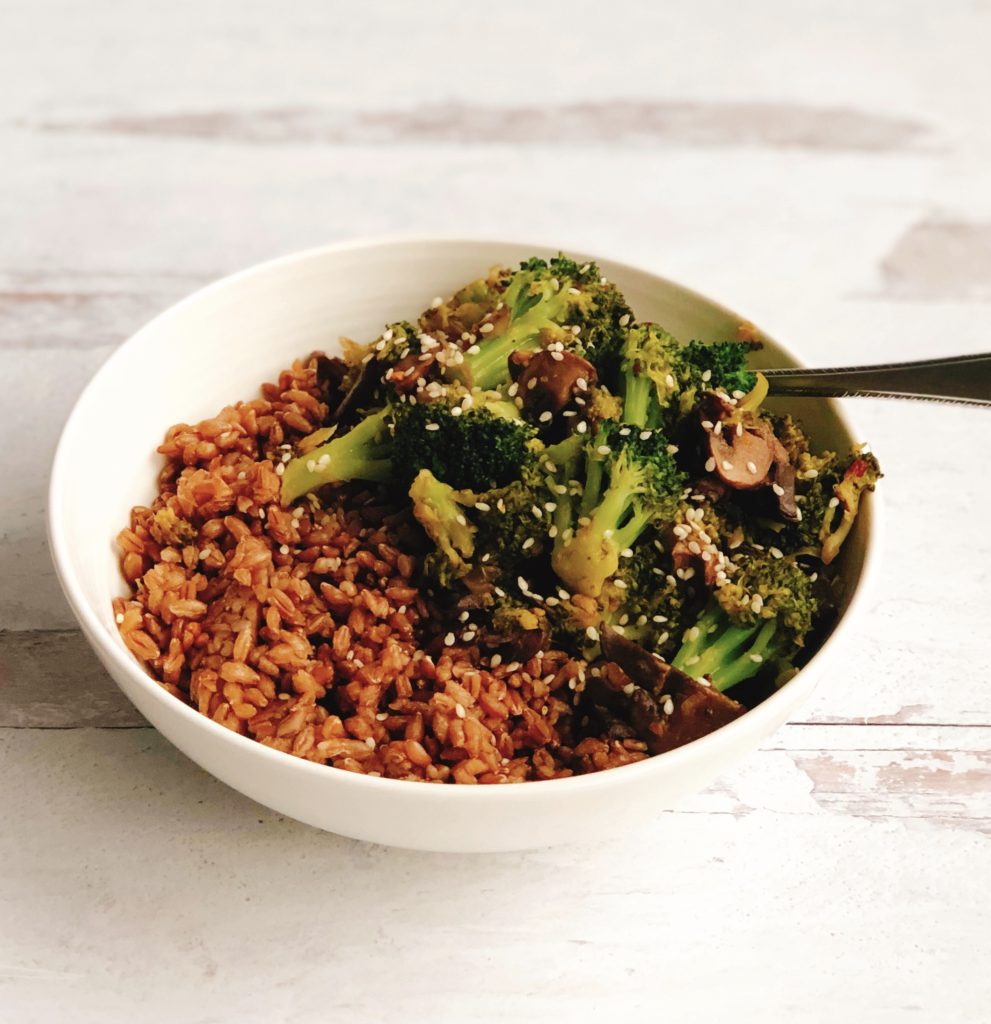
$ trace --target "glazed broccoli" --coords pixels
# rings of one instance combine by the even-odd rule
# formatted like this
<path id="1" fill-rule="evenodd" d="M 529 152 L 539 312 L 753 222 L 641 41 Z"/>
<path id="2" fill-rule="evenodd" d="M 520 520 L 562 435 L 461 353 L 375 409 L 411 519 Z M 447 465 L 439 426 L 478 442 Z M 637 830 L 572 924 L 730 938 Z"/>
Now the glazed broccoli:
<path id="1" fill-rule="evenodd" d="M 795 470 L 795 503 L 800 517 L 797 522 L 763 519 L 752 514 L 744 516 L 728 502 L 724 503 L 727 512 L 746 525 L 749 538 L 765 545 L 775 545 L 786 554 L 800 554 L 818 557 L 826 566 L 834 560 L 849 533 L 858 512 L 860 497 L 865 490 L 873 490 L 881 474 L 876 458 L 858 446 L 842 458 L 832 451 L 813 454 L 801 429 L 789 416 L 774 420 L 776 434 L 785 446 Z"/>
<path id="2" fill-rule="evenodd" d="M 697 679 L 708 677 L 718 690 L 725 690 L 757 674 L 766 662 L 788 660 L 803 644 L 817 611 L 817 603 L 810 578 L 792 559 L 757 552 L 743 561 L 739 574 L 718 589 L 696 623 L 684 633 L 683 642 L 671 664 Z"/>
<path id="3" fill-rule="evenodd" d="M 630 330 L 624 342 L 620 367 L 623 401 L 623 422 L 642 427 L 661 425 L 663 413 L 677 397 L 682 360 L 682 348 L 675 338 L 655 324 L 645 324 Z"/>
<path id="4" fill-rule="evenodd" d="M 474 520 L 478 528 L 477 549 L 491 564 L 498 565 L 503 574 L 514 575 L 519 564 L 541 555 L 550 545 L 557 533 L 555 523 L 559 507 L 568 500 L 567 487 L 559 482 L 570 480 L 576 466 L 580 460 L 583 444 L 580 436 L 572 435 L 558 444 L 548 447 L 535 443 L 530 446 L 527 457 L 520 468 L 519 478 L 504 487 L 491 490 L 479 495 Z"/>
<path id="5" fill-rule="evenodd" d="M 390 408 L 386 407 L 371 414 L 341 436 L 334 436 L 333 427 L 317 433 L 329 435 L 329 440 L 291 460 L 286 466 L 282 479 L 281 495 L 283 504 L 289 504 L 304 494 L 311 492 L 327 484 L 344 482 L 355 479 L 377 482 L 385 482 L 392 478 L 393 470 Z"/>
<path id="6" fill-rule="evenodd" d="M 752 343 L 725 341 L 708 344 L 693 340 L 683 349 L 680 365 L 680 381 L 683 392 L 692 389 L 722 391 L 731 396 L 736 396 L 750 392 L 757 382 L 757 375 L 747 368 L 748 355 L 756 347 Z"/>
<path id="7" fill-rule="evenodd" d="M 397 478 L 407 478 L 424 468 L 454 488 L 467 488 L 478 491 L 506 485 L 518 477 L 529 452 L 529 444 L 534 436 L 534 429 L 520 418 L 518 410 L 511 403 L 496 402 L 463 408 L 459 405 L 437 403 L 396 404 L 393 414 L 394 424 L 393 457 Z"/>
<path id="8" fill-rule="evenodd" d="M 685 613 L 691 604 L 686 586 L 671 573 L 659 540 L 644 538 L 626 557 L 621 556 L 618 570 L 613 578 L 606 583 L 600 596 L 603 623 L 662 657 L 672 653 L 682 632 Z"/>
<path id="9" fill-rule="evenodd" d="M 465 490 L 459 491 L 437 479 L 428 469 L 422 469 L 417 475 L 409 490 L 414 515 L 456 575 L 464 568 L 474 552 L 474 528 L 465 517 L 465 510 L 474 506 L 476 499 L 472 492 Z"/>
<path id="10" fill-rule="evenodd" d="M 535 258 L 524 262 L 508 281 L 499 306 L 486 316 L 476 329 L 477 342 L 467 349 L 463 361 L 448 367 L 448 375 L 473 388 L 492 389 L 508 383 L 510 376 L 508 358 L 515 352 L 534 352 L 555 343 L 577 352 L 594 363 L 610 357 L 620 344 L 622 336 L 621 320 L 632 315 L 615 286 L 603 283 L 598 269 L 593 263 L 580 266 L 563 255 L 547 261 Z"/>
<path id="11" fill-rule="evenodd" d="M 617 571 L 620 554 L 631 547 L 648 526 L 660 526 L 670 521 L 677 509 L 685 479 L 669 454 L 666 439 L 658 432 L 632 430 L 619 424 L 611 423 L 603 426 L 585 452 L 584 480 L 580 496 L 568 495 L 566 518 L 560 506 L 556 513 L 557 535 L 554 540 L 551 564 L 554 570 L 570 590 L 595 597 L 599 595 L 606 580 Z"/>
<path id="12" fill-rule="evenodd" d="M 682 347 L 672 335 L 656 324 L 643 324 L 628 331 L 622 347 L 618 386 L 623 398 L 623 421 L 643 427 L 671 426 L 673 420 L 689 411 L 694 405 L 700 392 L 706 390 L 722 391 L 730 395 L 751 392 L 758 377 L 746 368 L 747 356 L 753 345 L 736 342 L 706 344 L 694 341 Z"/>
<path id="13" fill-rule="evenodd" d="M 519 412 L 510 402 L 494 401 L 467 408 L 442 402 L 411 404 L 397 401 L 372 413 L 346 433 L 330 438 L 286 464 L 281 494 L 284 504 L 327 484 L 359 479 L 375 482 L 396 481 L 405 485 L 424 468 L 453 488 L 486 489 L 515 480 L 527 458 L 534 429 L 519 417 Z"/>
<path id="14" fill-rule="evenodd" d="M 822 563 L 828 565 L 835 559 L 852 526 L 858 512 L 861 495 L 866 491 L 873 491 L 882 474 L 876 458 L 869 451 L 859 450 L 846 467 L 841 478 L 833 487 L 833 498 L 828 501 L 819 536 L 822 543 L 821 554 Z"/>

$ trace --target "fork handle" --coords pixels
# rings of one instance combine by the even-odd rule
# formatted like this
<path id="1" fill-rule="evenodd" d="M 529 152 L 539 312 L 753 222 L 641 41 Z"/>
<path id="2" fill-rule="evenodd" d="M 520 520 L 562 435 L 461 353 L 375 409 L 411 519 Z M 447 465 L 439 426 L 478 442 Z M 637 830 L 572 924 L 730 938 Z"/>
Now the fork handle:
<path id="1" fill-rule="evenodd" d="M 762 370 L 768 381 L 771 394 L 820 397 L 891 397 L 991 407 L 991 353 L 953 357 L 946 357 L 909 362 L 853 367 L 812 369 L 799 368 Z"/>

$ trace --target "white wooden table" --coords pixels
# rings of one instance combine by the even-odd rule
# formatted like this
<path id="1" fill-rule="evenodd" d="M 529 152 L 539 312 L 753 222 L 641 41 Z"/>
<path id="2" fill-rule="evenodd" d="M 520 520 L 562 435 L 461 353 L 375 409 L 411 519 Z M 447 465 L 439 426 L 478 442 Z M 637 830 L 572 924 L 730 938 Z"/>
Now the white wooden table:
<path id="1" fill-rule="evenodd" d="M 988 3 L 844 2 L 819 7 L 779 3 L 603 4 L 336 3 L 14 4 L 0 3 L 0 378 L 5 384 L 0 509 L 0 1020 L 15 1022 L 253 1022 L 565 1020 L 971 1022 L 990 1020 L 991 722 L 989 414 L 923 405 L 862 403 L 853 412 L 885 465 L 886 569 L 843 674 L 825 682 L 813 704 L 726 779 L 631 835 L 590 835 L 587 845 L 519 855 L 443 857 L 364 846 L 285 820 L 216 783 L 146 727 L 105 676 L 77 632 L 50 567 L 44 533 L 45 482 L 52 446 L 73 398 L 115 345 L 161 308 L 210 279 L 274 254 L 331 240 L 392 231 L 525 234 L 622 256 L 720 297 L 818 363 L 987 350 L 991 317 L 991 65 Z"/>

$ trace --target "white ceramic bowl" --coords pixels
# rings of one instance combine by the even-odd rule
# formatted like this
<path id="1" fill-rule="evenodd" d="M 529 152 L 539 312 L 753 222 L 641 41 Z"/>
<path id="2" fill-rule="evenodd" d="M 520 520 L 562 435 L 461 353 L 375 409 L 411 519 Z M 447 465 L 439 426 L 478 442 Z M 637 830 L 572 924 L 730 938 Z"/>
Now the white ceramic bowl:
<path id="1" fill-rule="evenodd" d="M 164 312 L 117 349 L 83 392 L 63 431 L 52 470 L 49 510 L 50 542 L 59 579 L 85 634 L 106 669 L 144 716 L 187 756 L 233 788 L 286 815 L 336 833 L 386 844 L 435 851 L 496 851 L 544 846 L 623 829 L 627 822 L 671 808 L 681 796 L 701 789 L 752 751 L 806 699 L 850 632 L 877 560 L 878 503 L 868 500 L 845 550 L 843 568 L 848 587 L 840 622 L 827 642 L 795 678 L 756 709 L 707 737 L 653 759 L 594 775 L 500 787 L 437 786 L 366 777 L 294 758 L 232 733 L 176 700 L 150 679 L 120 641 L 111 609 L 111 598 L 125 593 L 114 542 L 133 505 L 151 501 L 161 460 L 154 452 L 169 424 L 206 418 L 230 401 L 249 398 L 293 358 L 317 348 L 335 352 L 341 335 L 370 340 L 386 322 L 410 316 L 494 264 L 513 264 L 549 247 L 505 242 L 396 240 L 329 246 L 274 260 L 211 284 Z M 599 258 L 601 271 L 620 286 L 639 319 L 659 321 L 678 337 L 714 340 L 734 336 L 740 317 L 704 297 L 643 270 Z M 845 449 L 855 438 L 845 417 L 831 401 L 802 402 L 799 412 L 818 443 Z M 762 364 L 794 365 L 790 352 L 767 338 Z"/>

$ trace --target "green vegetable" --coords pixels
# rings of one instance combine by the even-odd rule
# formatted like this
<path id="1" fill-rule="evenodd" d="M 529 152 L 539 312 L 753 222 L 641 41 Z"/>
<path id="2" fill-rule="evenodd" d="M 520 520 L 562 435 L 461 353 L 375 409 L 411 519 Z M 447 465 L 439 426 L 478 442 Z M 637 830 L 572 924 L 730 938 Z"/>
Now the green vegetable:
<path id="1" fill-rule="evenodd" d="M 569 590 L 596 597 L 601 593 L 605 580 L 616 572 L 621 552 L 633 545 L 649 525 L 660 526 L 674 518 L 685 481 L 684 474 L 678 469 L 669 453 L 666 439 L 658 432 L 641 432 L 613 423 L 603 427 L 585 452 L 585 478 L 579 501 L 568 501 L 566 526 L 564 514 L 556 518 L 560 531 L 554 542 L 551 565 Z"/>

